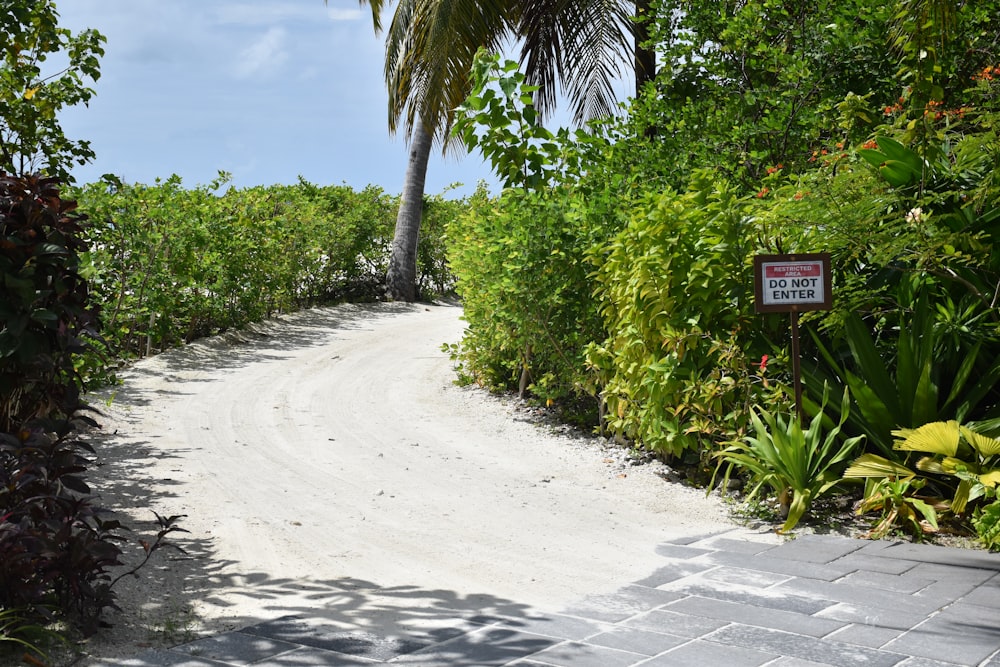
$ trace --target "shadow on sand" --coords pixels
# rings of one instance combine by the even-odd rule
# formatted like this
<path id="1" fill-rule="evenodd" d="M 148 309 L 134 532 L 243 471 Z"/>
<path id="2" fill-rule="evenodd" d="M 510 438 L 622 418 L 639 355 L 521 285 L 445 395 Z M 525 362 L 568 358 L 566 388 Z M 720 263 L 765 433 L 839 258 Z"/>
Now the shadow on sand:
<path id="1" fill-rule="evenodd" d="M 126 608 L 109 616 L 110 623 L 135 623 L 137 613 L 147 626 L 185 625 L 193 629 L 183 632 L 161 630 L 134 645 L 134 655 L 123 662 L 103 662 L 96 656 L 81 664 L 125 664 L 138 667 L 176 663 L 164 660 L 164 649 L 205 636 L 190 646 L 190 654 L 207 652 L 223 661 L 227 655 L 245 654 L 249 644 L 293 643 L 333 651 L 363 659 L 355 665 L 394 659 L 433 647 L 444 664 L 500 664 L 538 651 L 558 642 L 543 635 L 546 622 L 558 623 L 520 603 L 491 595 L 407 586 L 384 587 L 378 583 L 347 577 L 323 581 L 277 578 L 262 572 L 252 572 L 252 564 L 238 564 L 250 574 L 232 575 L 233 562 L 217 559 L 213 536 L 174 533 L 170 540 L 184 551 L 160 549 L 134 580 L 130 577 L 121 583 L 152 594 L 142 596 L 142 611 Z M 124 388 L 97 393 L 91 401 L 111 400 L 124 407 L 126 429 L 128 408 L 150 405 L 167 394 L 184 395 L 183 383 L 206 380 L 196 377 L 199 369 L 237 368 L 245 364 L 279 360 L 291 349 L 318 345 L 349 330 L 364 329 L 373 322 L 426 307 L 418 304 L 372 304 L 310 310 L 167 352 L 123 372 Z M 175 496 L 170 479 L 150 479 L 147 472 L 149 459 L 182 458 L 183 451 L 156 448 L 157 433 L 93 432 L 88 437 L 98 451 L 93 483 L 103 506 L 115 513 L 136 515 Z M 143 391 L 129 384 L 129 378 L 150 374 L 178 381 L 177 390 Z M 253 598 L 255 615 L 226 615 L 225 607 L 238 597 Z M 152 521 L 142 528 L 134 517 L 125 521 L 135 530 L 132 541 L 151 538 L 156 528 Z M 192 618 L 190 609 L 216 606 L 223 620 Z M 386 558 L 405 560 L 407 554 L 386 554 Z M 91 648 L 100 656 L 99 638 Z M 180 591 L 170 582 L 184 581 Z M 530 626 L 531 634 L 518 631 Z"/>

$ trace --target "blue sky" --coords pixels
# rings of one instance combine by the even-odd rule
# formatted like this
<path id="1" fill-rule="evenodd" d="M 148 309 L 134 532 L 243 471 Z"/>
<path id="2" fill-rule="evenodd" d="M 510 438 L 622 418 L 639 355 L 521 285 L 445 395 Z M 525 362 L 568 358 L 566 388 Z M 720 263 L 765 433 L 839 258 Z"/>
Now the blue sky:
<path id="1" fill-rule="evenodd" d="M 94 27 L 107 37 L 106 52 L 90 106 L 65 110 L 60 119 L 69 138 L 90 140 L 97 160 L 72 172 L 80 183 L 95 181 L 104 173 L 114 173 L 126 181 L 147 183 L 177 173 L 189 187 L 210 182 L 220 170 L 231 172 L 236 187 L 295 182 L 299 175 L 316 184 L 347 184 L 358 189 L 372 183 L 395 195 L 401 191 L 408 150 L 402 136 L 390 136 L 387 127 L 387 97 L 382 74 L 384 43 L 373 32 L 370 13 L 349 0 L 249 0 L 56 0 L 62 26 L 73 31 Z M 442 156 L 436 151 L 428 170 L 426 193 L 439 193 L 456 181 L 465 184 L 453 194 L 469 194 L 481 178 L 496 187 L 488 166 L 477 154 L 463 155 Z"/>

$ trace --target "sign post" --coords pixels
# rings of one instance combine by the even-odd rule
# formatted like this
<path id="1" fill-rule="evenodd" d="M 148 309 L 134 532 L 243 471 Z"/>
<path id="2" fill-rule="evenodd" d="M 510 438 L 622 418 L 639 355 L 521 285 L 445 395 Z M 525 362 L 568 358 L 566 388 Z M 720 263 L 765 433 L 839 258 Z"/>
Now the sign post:
<path id="1" fill-rule="evenodd" d="M 797 413 L 801 424 L 804 420 L 802 401 L 801 369 L 799 339 L 799 312 L 818 310 L 830 310 L 832 306 L 832 294 L 830 268 L 830 255 L 826 253 L 806 254 L 758 255 L 754 256 L 755 306 L 757 313 L 791 312 L 793 374 Z"/>

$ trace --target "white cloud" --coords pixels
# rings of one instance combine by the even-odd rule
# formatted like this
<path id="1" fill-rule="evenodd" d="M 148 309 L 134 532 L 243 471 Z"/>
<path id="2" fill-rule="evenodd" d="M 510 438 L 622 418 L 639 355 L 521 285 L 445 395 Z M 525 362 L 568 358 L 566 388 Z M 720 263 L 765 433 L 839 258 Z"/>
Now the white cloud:
<path id="1" fill-rule="evenodd" d="M 288 53 L 285 47 L 287 39 L 287 31 L 283 28 L 272 28 L 252 44 L 240 51 L 235 73 L 238 78 L 246 79 L 274 74 L 288 59 Z"/>
<path id="2" fill-rule="evenodd" d="M 315 22 L 324 16 L 333 21 L 351 21 L 363 18 L 364 14 L 355 2 L 346 2 L 346 0 L 330 0 L 324 5 L 322 0 L 310 0 L 310 2 L 293 5 L 283 2 L 266 2 L 226 4 L 212 8 L 211 12 L 214 22 L 220 25 L 255 26 L 273 25 L 278 23 L 301 22 Z"/>
<path id="3" fill-rule="evenodd" d="M 359 19 L 363 17 L 363 14 L 359 7 L 349 8 L 340 8 L 332 7 L 328 9 L 327 16 L 334 21 L 350 21 Z"/>

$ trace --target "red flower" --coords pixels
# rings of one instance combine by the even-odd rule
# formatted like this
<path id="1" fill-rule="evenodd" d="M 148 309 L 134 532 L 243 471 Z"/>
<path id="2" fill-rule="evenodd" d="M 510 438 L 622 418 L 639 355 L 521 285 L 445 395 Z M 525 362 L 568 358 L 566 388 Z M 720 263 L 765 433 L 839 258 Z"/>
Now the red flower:
<path id="1" fill-rule="evenodd" d="M 766 368 L 769 357 L 766 353 L 761 358 L 759 365 L 759 370 L 762 372 L 766 371 Z"/>

